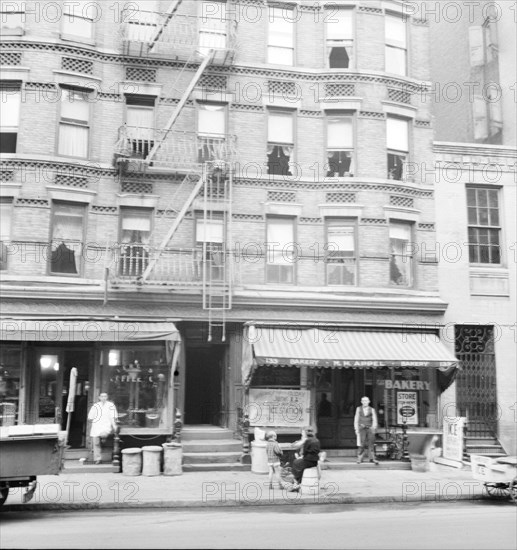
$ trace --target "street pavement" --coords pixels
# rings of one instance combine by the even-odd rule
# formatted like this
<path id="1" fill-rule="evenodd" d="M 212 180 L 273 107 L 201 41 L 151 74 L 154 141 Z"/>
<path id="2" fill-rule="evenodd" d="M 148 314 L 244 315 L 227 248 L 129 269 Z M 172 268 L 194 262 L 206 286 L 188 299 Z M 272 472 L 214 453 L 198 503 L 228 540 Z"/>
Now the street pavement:
<path id="1" fill-rule="evenodd" d="M 238 471 L 190 472 L 177 476 L 127 476 L 120 473 L 67 473 L 63 471 L 59 476 L 39 476 L 37 489 L 30 503 L 23 503 L 23 489 L 12 488 L 2 511 L 28 510 L 154 508 L 179 508 L 288 505 L 342 503 L 347 504 L 393 502 L 414 502 L 429 501 L 442 502 L 488 498 L 482 483 L 473 479 L 470 468 L 458 469 L 433 463 L 431 471 L 359 469 L 351 470 L 323 470 L 318 490 L 310 494 L 291 492 L 278 488 L 270 489 L 267 475 Z"/>

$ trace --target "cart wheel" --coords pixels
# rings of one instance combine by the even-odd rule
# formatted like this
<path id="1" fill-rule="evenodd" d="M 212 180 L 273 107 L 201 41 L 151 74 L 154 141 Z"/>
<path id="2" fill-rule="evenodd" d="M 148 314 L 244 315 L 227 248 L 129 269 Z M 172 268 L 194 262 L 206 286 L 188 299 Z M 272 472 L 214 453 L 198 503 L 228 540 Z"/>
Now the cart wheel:
<path id="1" fill-rule="evenodd" d="M 510 496 L 514 504 L 517 504 L 517 478 L 516 478 L 510 482 L 509 491 L 510 489 Z"/>
<path id="2" fill-rule="evenodd" d="M 9 489 L 8 487 L 6 488 L 1 488 L 0 491 L 0 506 L 3 505 L 7 498 L 9 493 Z"/>
<path id="3" fill-rule="evenodd" d="M 485 484 L 487 492 L 490 497 L 497 498 L 508 498 L 510 495 L 510 490 L 508 484 L 502 483 L 495 483 L 489 484 Z"/>

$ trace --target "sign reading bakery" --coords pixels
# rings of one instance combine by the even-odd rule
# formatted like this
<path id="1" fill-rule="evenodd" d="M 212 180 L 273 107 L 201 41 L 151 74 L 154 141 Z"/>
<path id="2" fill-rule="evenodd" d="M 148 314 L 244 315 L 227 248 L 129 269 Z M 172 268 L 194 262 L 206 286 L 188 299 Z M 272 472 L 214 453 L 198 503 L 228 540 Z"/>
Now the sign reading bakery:
<path id="1" fill-rule="evenodd" d="M 256 356 L 256 361 L 259 366 L 266 365 L 280 365 L 299 366 L 320 367 L 343 368 L 370 367 L 370 368 L 381 367 L 440 367 L 445 368 L 450 366 L 450 362 L 426 361 L 380 360 L 341 360 L 313 359 L 289 357 L 278 357 Z"/>

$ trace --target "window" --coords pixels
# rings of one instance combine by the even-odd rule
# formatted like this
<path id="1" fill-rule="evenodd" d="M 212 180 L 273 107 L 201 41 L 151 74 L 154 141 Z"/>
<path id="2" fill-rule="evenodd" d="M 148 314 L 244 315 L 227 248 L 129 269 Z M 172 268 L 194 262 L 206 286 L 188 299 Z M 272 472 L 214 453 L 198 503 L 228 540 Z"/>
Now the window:
<path id="1" fill-rule="evenodd" d="M 357 266 L 356 245 L 356 225 L 352 222 L 347 222 L 343 220 L 332 220 L 327 224 L 326 262 L 327 285 L 355 285 L 357 276 L 356 270 Z"/>
<path id="2" fill-rule="evenodd" d="M 16 83 L 4 82 L 0 82 L 0 89 L 1 98 L 0 109 L 0 153 L 15 153 L 17 148 L 17 140 L 20 110 L 21 96 L 20 85 Z"/>
<path id="3" fill-rule="evenodd" d="M 119 269 L 119 275 L 123 277 L 141 277 L 149 262 L 149 244 L 151 228 L 151 211 L 147 210 L 135 210 L 125 209 L 121 211 L 121 249 Z"/>
<path id="4" fill-rule="evenodd" d="M 412 225 L 408 223 L 398 222 L 391 222 L 389 227 L 390 249 L 390 283 L 394 285 L 408 287 L 412 286 L 413 255 L 412 244 Z"/>
<path id="5" fill-rule="evenodd" d="M 353 46 L 354 42 L 353 15 L 353 11 L 349 9 L 330 10 L 326 16 L 326 42 L 328 62 L 329 68 L 351 68 L 353 65 Z"/>
<path id="6" fill-rule="evenodd" d="M 10 200 L 2 200 L 0 203 L 0 270 L 6 270 L 8 266 L 8 248 L 11 236 L 12 214 L 12 201 Z"/>
<path id="7" fill-rule="evenodd" d="M 81 90 L 69 88 L 61 88 L 61 115 L 59 127 L 59 135 L 58 154 L 61 155 L 82 158 L 88 158 L 89 140 L 89 125 L 90 113 L 89 94 L 87 90 Z"/>
<path id="8" fill-rule="evenodd" d="M 225 156 L 226 111 L 225 105 L 208 103 L 204 104 L 199 103 L 198 106 L 198 140 L 199 162 L 205 162 L 211 160 L 224 160 Z"/>
<path id="9" fill-rule="evenodd" d="M 387 157 L 388 171 L 387 175 L 388 179 L 403 180 L 405 175 L 404 169 L 408 159 L 409 147 L 409 124 L 408 120 L 395 117 L 387 117 Z"/>
<path id="10" fill-rule="evenodd" d="M 481 188 L 467 188 L 468 230 L 469 262 L 473 263 L 490 264 L 501 264 L 500 239 L 500 235 L 501 229 L 499 211 L 499 198 L 497 189 Z"/>
<path id="11" fill-rule="evenodd" d="M 85 209 L 83 205 L 75 205 L 63 203 L 55 203 L 53 211 L 52 226 L 50 270 L 52 274 L 59 274 L 80 275 L 82 268 L 82 259 L 84 231 L 84 225 Z"/>
<path id="12" fill-rule="evenodd" d="M 204 55 L 211 49 L 223 49 L 227 48 L 226 8 L 226 4 L 222 2 L 209 2 L 211 3 L 202 2 L 200 4 L 201 12 L 199 34 L 199 49 Z"/>
<path id="13" fill-rule="evenodd" d="M 154 144 L 155 126 L 154 112 L 155 96 L 136 95 L 126 95 L 126 128 L 131 154 L 133 158 L 141 158 L 146 159 Z"/>
<path id="14" fill-rule="evenodd" d="M 327 177 L 336 177 L 353 176 L 353 117 L 350 115 L 329 115 L 327 117 L 327 160 L 328 166 Z"/>
<path id="15" fill-rule="evenodd" d="M 386 39 L 385 52 L 385 66 L 386 72 L 405 76 L 407 73 L 407 35 L 406 22 L 403 15 L 391 15 L 387 14 L 385 20 L 385 35 Z"/>
<path id="16" fill-rule="evenodd" d="M 294 281 L 294 264 L 295 260 L 294 247 L 294 218 L 268 218 L 267 223 L 267 235 L 266 282 L 271 283 L 281 283 L 292 284 Z"/>
<path id="17" fill-rule="evenodd" d="M 225 260 L 224 251 L 224 220 L 221 218 L 206 219 L 201 217 L 196 220 L 196 246 L 200 256 L 204 260 L 199 270 L 199 277 L 206 280 L 217 281 L 224 281 L 224 275 Z"/>
<path id="18" fill-rule="evenodd" d="M 0 6 L 0 21 L 3 36 L 22 35 L 25 25 L 25 3 L 15 2 L 2 2 Z"/>
<path id="19" fill-rule="evenodd" d="M 292 175 L 290 168 L 294 147 L 294 123 L 292 114 L 283 112 L 270 111 L 268 114 L 268 144 L 267 148 L 268 164 L 268 174 L 273 175 Z"/>
<path id="20" fill-rule="evenodd" d="M 78 0 L 74 2 L 65 2 L 63 13 L 63 24 L 62 31 L 64 35 L 85 40 L 92 40 L 94 27 L 93 19 L 97 16 L 97 8 L 95 4 L 84 0 Z"/>
<path id="21" fill-rule="evenodd" d="M 281 8 L 269 7 L 269 14 L 268 45 L 268 63 L 287 65 L 294 65 L 294 17 L 291 9 L 285 7 Z"/>
<path id="22" fill-rule="evenodd" d="M 137 42 L 150 43 L 156 35 L 157 27 L 158 23 L 157 2 L 153 0 L 136 0 L 131 2 L 132 6 L 123 14 L 124 20 L 127 24 L 126 30 L 127 34 L 127 40 Z M 137 7 L 132 7 L 136 4 Z"/>

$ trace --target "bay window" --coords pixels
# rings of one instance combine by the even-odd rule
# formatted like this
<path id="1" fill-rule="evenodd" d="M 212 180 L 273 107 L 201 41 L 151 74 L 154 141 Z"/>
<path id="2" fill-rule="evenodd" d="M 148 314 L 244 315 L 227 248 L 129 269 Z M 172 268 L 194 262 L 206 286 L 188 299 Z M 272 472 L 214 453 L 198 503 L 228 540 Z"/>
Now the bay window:
<path id="1" fill-rule="evenodd" d="M 409 120 L 396 117 L 388 116 L 386 129 L 387 135 L 387 179 L 403 180 L 405 176 L 405 167 L 408 161 L 409 149 Z"/>
<path id="2" fill-rule="evenodd" d="M 268 174 L 273 175 L 292 175 L 290 169 L 294 148 L 294 124 L 293 115 L 289 113 L 277 111 L 269 111 L 268 116 L 268 133 L 267 156 Z"/>
<path id="3" fill-rule="evenodd" d="M 353 16 L 353 11 L 349 9 L 335 9 L 327 12 L 325 20 L 326 22 L 326 41 L 328 64 L 329 68 L 351 68 L 353 65 L 353 51 L 354 39 Z"/>
<path id="4" fill-rule="evenodd" d="M 119 275 L 123 277 L 141 277 L 149 262 L 149 244 L 151 229 L 151 210 L 126 209 L 122 209 L 121 214 L 121 247 L 119 269 Z"/>
<path id="5" fill-rule="evenodd" d="M 272 217 L 267 219 L 266 266 L 266 282 L 271 283 L 290 284 L 294 283 L 294 270 L 296 257 L 295 253 L 294 232 L 294 218 L 289 218 Z"/>
<path id="6" fill-rule="evenodd" d="M 327 285 L 347 285 L 352 286 L 356 284 L 357 274 L 356 231 L 356 226 L 353 221 L 339 220 L 330 220 L 327 225 L 327 236 L 325 260 L 326 264 Z"/>
<path id="7" fill-rule="evenodd" d="M 354 147 L 353 126 L 353 115 L 328 115 L 327 117 L 327 157 L 328 169 L 326 173 L 327 177 L 336 177 L 353 176 L 353 151 Z"/>
<path id="8" fill-rule="evenodd" d="M 389 271 L 390 273 L 390 284 L 407 287 L 412 286 L 413 259 L 412 236 L 412 224 L 403 222 L 390 222 L 389 231 L 390 255 Z"/>
<path id="9" fill-rule="evenodd" d="M 59 128 L 58 147 L 58 154 L 61 155 L 80 158 L 87 158 L 89 149 L 89 128 L 90 114 L 89 91 L 62 87 L 60 91 L 61 93 L 61 108 Z"/>
<path id="10" fill-rule="evenodd" d="M 294 65 L 294 17 L 293 10 L 286 7 L 279 8 L 275 7 L 269 7 L 268 49 L 267 62 L 273 64 Z"/>
<path id="11" fill-rule="evenodd" d="M 499 190 L 491 188 L 480 188 L 472 187 L 467 189 L 468 235 L 469 259 L 470 263 L 489 264 L 501 264 L 501 259 L 500 241 L 501 225 L 499 210 Z"/>
<path id="12" fill-rule="evenodd" d="M 56 202 L 53 206 L 52 225 L 50 271 L 53 274 L 57 274 L 80 275 L 82 270 L 82 262 L 84 231 L 85 205 L 80 205 Z"/>
<path id="13" fill-rule="evenodd" d="M 404 76 L 407 74 L 407 33 L 406 22 L 407 16 L 391 14 L 386 14 L 385 21 L 385 69 L 387 73 L 392 73 Z"/>

